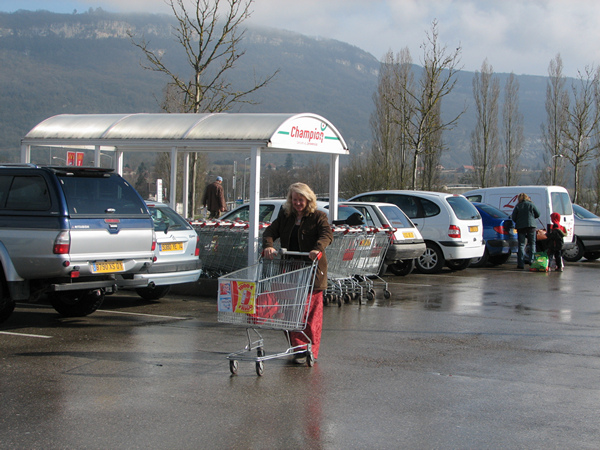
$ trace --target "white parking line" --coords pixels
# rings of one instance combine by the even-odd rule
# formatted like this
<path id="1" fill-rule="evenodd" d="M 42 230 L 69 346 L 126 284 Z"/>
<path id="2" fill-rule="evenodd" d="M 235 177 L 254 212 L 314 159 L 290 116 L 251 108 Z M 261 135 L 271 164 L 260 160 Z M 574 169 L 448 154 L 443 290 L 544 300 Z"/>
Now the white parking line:
<path id="1" fill-rule="evenodd" d="M 132 315 L 148 317 L 163 318 L 178 320 L 185 320 L 190 319 L 187 317 L 167 316 L 161 315 L 145 314 L 141 313 L 127 312 L 122 311 L 104 310 L 98 310 L 98 312 L 110 313 L 115 314 Z"/>
<path id="2" fill-rule="evenodd" d="M 31 334 L 21 333 L 10 332 L 4 331 L 0 331 L 0 334 L 11 335 L 17 336 L 30 337 L 47 339 L 52 338 L 52 336 L 40 335 Z"/>

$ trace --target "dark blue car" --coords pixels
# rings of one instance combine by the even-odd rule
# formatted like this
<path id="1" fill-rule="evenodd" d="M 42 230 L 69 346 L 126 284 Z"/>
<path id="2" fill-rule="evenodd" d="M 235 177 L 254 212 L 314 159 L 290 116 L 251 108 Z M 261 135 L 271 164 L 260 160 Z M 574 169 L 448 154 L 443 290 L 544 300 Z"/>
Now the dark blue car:
<path id="1" fill-rule="evenodd" d="M 477 209 L 482 217 L 483 227 L 483 238 L 485 241 L 485 252 L 481 258 L 472 260 L 470 266 L 473 267 L 484 267 L 489 263 L 493 265 L 497 265 L 504 264 L 509 258 L 511 253 L 517 253 L 518 242 L 517 233 L 512 220 L 506 213 L 488 204 L 476 202 L 472 203 Z"/>

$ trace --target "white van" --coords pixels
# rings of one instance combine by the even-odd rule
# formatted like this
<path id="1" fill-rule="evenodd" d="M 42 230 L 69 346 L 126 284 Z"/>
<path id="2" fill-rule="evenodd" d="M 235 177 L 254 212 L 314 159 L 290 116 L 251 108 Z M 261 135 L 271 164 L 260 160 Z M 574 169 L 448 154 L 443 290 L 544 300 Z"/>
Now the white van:
<path id="1" fill-rule="evenodd" d="M 483 188 L 469 191 L 463 194 L 466 198 L 472 202 L 480 202 L 489 204 L 511 215 L 516 204 L 518 195 L 523 192 L 529 196 L 540 212 L 539 223 L 537 228 L 542 229 L 548 229 L 552 224 L 550 216 L 554 211 L 561 215 L 561 223 L 567 231 L 567 235 L 564 240 L 566 248 L 570 248 L 573 244 L 574 228 L 574 216 L 573 209 L 569 194 L 565 188 L 560 186 L 505 186 L 503 187 L 495 187 Z"/>

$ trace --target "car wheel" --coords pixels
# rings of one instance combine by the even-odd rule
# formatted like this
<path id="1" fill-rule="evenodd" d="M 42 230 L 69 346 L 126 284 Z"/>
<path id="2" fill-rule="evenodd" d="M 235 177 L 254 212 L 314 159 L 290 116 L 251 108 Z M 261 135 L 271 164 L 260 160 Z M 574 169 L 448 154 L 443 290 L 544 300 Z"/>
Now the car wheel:
<path id="1" fill-rule="evenodd" d="M 563 257 L 566 261 L 571 262 L 576 262 L 580 260 L 584 256 L 585 250 L 583 244 L 579 238 L 576 238 L 575 245 L 571 248 L 563 251 Z"/>
<path id="2" fill-rule="evenodd" d="M 94 290 L 78 291 L 56 292 L 50 295 L 51 304 L 57 312 L 66 317 L 81 317 L 86 316 L 94 312 L 100 307 L 104 300 L 104 292 L 98 288 Z"/>
<path id="3" fill-rule="evenodd" d="M 586 252 L 585 251 L 584 256 L 586 259 L 591 261 L 596 260 L 600 258 L 600 252 Z"/>
<path id="4" fill-rule="evenodd" d="M 480 268 L 486 266 L 488 262 L 490 256 L 487 247 L 486 247 L 484 251 L 484 254 L 479 258 L 475 258 L 471 259 L 470 263 L 470 267 Z"/>
<path id="5" fill-rule="evenodd" d="M 410 274 L 414 270 L 415 264 L 415 260 L 407 260 L 403 261 L 399 261 L 395 263 L 388 266 L 388 268 L 394 275 L 399 276 L 406 276 Z"/>
<path id="6" fill-rule="evenodd" d="M 445 263 L 445 259 L 441 250 L 436 244 L 432 243 L 427 243 L 425 253 L 415 260 L 417 270 L 422 273 L 427 274 L 432 274 L 439 273 L 442 269 Z"/>
<path id="7" fill-rule="evenodd" d="M 470 263 L 471 263 L 471 259 L 458 259 L 454 260 L 447 260 L 446 262 L 446 266 L 452 270 L 455 271 L 459 271 L 464 270 L 469 267 Z"/>
<path id="8" fill-rule="evenodd" d="M 141 288 L 136 289 L 136 293 L 141 297 L 146 300 L 157 300 L 163 297 L 169 293 L 171 286 L 169 285 L 158 286 Z"/>
<path id="9" fill-rule="evenodd" d="M 493 265 L 500 265 L 504 264 L 508 261 L 510 257 L 510 253 L 506 254 L 504 254 L 494 255 L 490 256 L 488 261 Z"/>

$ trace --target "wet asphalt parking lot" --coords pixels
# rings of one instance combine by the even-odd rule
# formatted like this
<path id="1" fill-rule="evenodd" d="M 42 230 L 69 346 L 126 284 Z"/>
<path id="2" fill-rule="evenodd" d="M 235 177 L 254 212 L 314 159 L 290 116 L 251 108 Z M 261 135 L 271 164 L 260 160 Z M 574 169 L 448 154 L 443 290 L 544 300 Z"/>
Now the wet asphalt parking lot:
<path id="1" fill-rule="evenodd" d="M 50 306 L 19 304 L 13 316 L 0 327 L 0 396 L 0 449 L 84 449 L 300 448 L 521 449 L 598 448 L 600 440 L 600 261 L 568 264 L 564 273 L 535 273 L 514 270 L 513 260 L 504 266 L 431 275 L 385 276 L 393 297 L 385 299 L 379 290 L 374 301 L 325 307 L 323 340 L 319 360 L 313 368 L 296 366 L 283 359 L 267 360 L 263 377 L 258 377 L 252 362 L 240 362 L 238 375 L 230 375 L 226 354 L 242 349 L 246 342 L 245 329 L 218 323 L 215 297 L 172 295 L 157 302 L 147 302 L 127 293 L 108 297 L 100 310 L 86 318 L 61 318 Z M 264 331 L 266 353 L 283 350 L 287 346 L 280 331 Z"/>

